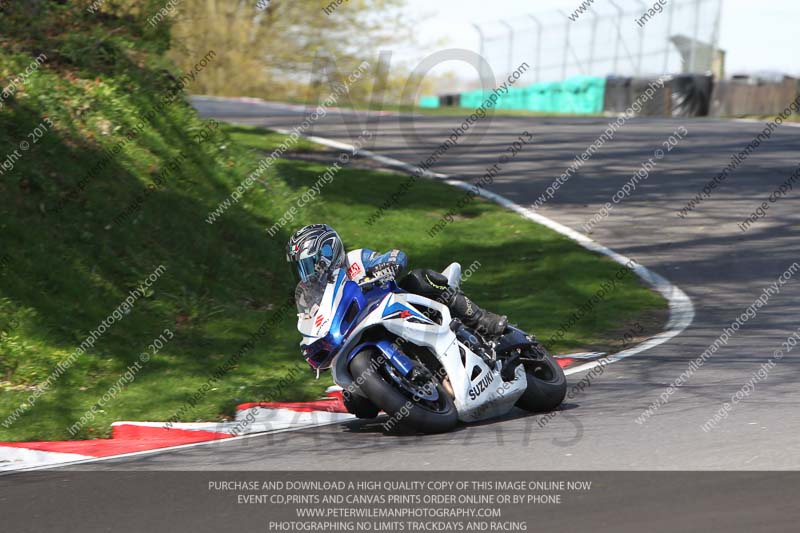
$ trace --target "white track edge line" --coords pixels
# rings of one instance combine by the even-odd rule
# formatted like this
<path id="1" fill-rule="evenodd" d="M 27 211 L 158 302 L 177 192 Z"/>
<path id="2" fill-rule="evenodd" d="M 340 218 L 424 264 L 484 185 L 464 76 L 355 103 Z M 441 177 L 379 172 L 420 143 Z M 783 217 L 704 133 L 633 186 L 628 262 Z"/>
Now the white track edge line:
<path id="1" fill-rule="evenodd" d="M 569 238 L 588 250 L 604 255 L 623 266 L 632 263 L 634 273 L 649 286 L 661 294 L 669 303 L 670 317 L 665 330 L 631 348 L 605 357 L 605 362 L 612 363 L 627 358 L 659 345 L 680 334 L 692 323 L 695 315 L 693 303 L 686 293 L 663 277 L 631 259 L 564 225 L 540 214 L 534 212 L 500 195 L 461 181 L 455 180 L 444 174 L 430 172 L 426 170 L 421 174 L 426 177 L 439 179 L 448 184 L 466 190 L 476 191 L 479 195 Z M 317 136 L 304 136 L 308 140 L 336 149 L 349 151 L 412 174 L 419 173 L 420 169 L 410 164 L 366 150 L 359 150 L 349 144 Z M 590 370 L 601 365 L 596 361 L 568 368 L 564 374 L 569 375 Z M 269 128 L 275 131 L 286 134 L 288 130 Z"/>
<path id="2" fill-rule="evenodd" d="M 737 119 L 728 119 L 734 122 L 744 123 L 759 124 L 766 124 L 772 120 L 768 120 L 746 119 L 739 118 Z M 800 123 L 794 122 L 790 122 L 784 121 L 781 125 L 785 126 L 794 127 L 800 128 Z"/>
<path id="3" fill-rule="evenodd" d="M 668 300 L 670 309 L 670 319 L 665 330 L 631 348 L 605 357 L 609 364 L 637 354 L 661 344 L 683 332 L 693 321 L 695 313 L 691 299 L 679 288 L 660 275 L 635 262 L 633 270 L 644 282 L 663 295 Z M 479 195 L 491 200 L 533 221 L 543 225 L 575 241 L 586 249 L 605 255 L 621 265 L 626 265 L 632 260 L 560 223 L 532 211 L 498 194 L 478 188 Z M 300 428 L 290 428 L 264 433 L 257 433 L 228 438 L 104 457 L 89 459 L 56 465 L 29 468 L 0 473 L 0 476 L 29 471 L 51 469 L 116 459 L 152 454 L 239 440 L 342 423 L 340 420 Z M 405 170 L 411 174 L 419 170 L 410 164 L 365 150 L 358 150 L 352 145 L 317 136 L 303 136 L 314 142 L 333 148 L 360 154 L 386 165 Z M 452 179 L 443 174 L 424 171 L 422 176 L 444 180 L 447 184 L 467 190 L 473 190 L 475 186 Z M 596 361 L 567 369 L 564 374 L 569 375 L 593 369 L 601 364 Z M 284 133 L 288 130 L 270 128 L 280 133 Z"/>

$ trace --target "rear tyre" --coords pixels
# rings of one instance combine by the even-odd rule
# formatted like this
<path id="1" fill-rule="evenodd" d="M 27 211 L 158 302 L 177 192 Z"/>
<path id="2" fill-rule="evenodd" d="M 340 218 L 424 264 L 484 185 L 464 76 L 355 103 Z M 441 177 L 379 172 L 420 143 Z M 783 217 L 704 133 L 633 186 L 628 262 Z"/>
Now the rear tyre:
<path id="1" fill-rule="evenodd" d="M 556 409 L 562 402 L 566 394 L 567 387 L 566 378 L 563 370 L 554 359 L 539 343 L 533 353 L 528 356 L 531 360 L 524 360 L 522 363 L 525 369 L 527 384 L 526 390 L 518 400 L 516 406 L 531 412 L 547 412 Z"/>
<path id="2" fill-rule="evenodd" d="M 354 379 L 361 382 L 360 389 L 374 405 L 380 408 L 390 416 L 390 420 L 383 425 L 387 430 L 400 426 L 424 433 L 436 433 L 447 432 L 456 426 L 458 419 L 457 411 L 451 397 L 423 365 L 417 362 L 409 377 L 403 377 L 381 353 L 368 347 L 356 355 L 350 364 L 350 370 Z"/>

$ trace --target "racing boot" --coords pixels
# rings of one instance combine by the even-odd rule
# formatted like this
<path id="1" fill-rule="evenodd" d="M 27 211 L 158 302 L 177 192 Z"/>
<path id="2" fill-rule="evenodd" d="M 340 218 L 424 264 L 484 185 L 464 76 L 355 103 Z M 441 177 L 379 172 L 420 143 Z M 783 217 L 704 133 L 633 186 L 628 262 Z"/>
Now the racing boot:
<path id="1" fill-rule="evenodd" d="M 449 286 L 447 278 L 441 273 L 429 269 L 425 270 L 417 269 L 412 271 L 400 281 L 400 286 L 411 293 L 420 294 L 436 300 L 448 306 L 453 317 L 461 319 L 462 323 L 468 327 L 489 338 L 501 336 L 507 325 L 507 317 L 492 313 L 480 308 L 473 302 L 459 289 L 455 289 Z"/>
<path id="2" fill-rule="evenodd" d="M 446 305 L 450 308 L 453 315 L 461 319 L 465 325 L 475 330 L 482 335 L 491 338 L 499 337 L 507 327 L 508 321 L 506 315 L 498 315 L 481 308 L 473 302 L 460 290 L 455 290 L 449 287 L 443 296 L 446 298 Z"/>

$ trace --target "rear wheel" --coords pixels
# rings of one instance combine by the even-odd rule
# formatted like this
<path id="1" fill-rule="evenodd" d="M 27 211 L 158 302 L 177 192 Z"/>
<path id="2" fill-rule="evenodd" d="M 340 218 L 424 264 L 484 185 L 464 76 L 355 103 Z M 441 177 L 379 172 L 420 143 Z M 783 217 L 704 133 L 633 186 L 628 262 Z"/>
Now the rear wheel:
<path id="1" fill-rule="evenodd" d="M 567 385 L 565 375 L 562 369 L 555 360 L 538 342 L 532 350 L 520 359 L 525 369 L 527 384 L 526 390 L 518 400 L 516 406 L 532 412 L 545 412 L 554 410 L 561 404 L 566 394 Z"/>
<path id="2" fill-rule="evenodd" d="M 456 426 L 458 419 L 457 412 L 453 400 L 430 372 L 421 364 L 415 361 L 414 367 L 408 376 L 404 376 L 378 351 L 368 348 L 356 355 L 350 364 L 351 375 L 360 384 L 360 389 L 374 405 L 382 409 L 390 416 L 390 420 L 383 425 L 387 430 L 400 425 L 424 433 L 439 433 L 449 431 Z"/>

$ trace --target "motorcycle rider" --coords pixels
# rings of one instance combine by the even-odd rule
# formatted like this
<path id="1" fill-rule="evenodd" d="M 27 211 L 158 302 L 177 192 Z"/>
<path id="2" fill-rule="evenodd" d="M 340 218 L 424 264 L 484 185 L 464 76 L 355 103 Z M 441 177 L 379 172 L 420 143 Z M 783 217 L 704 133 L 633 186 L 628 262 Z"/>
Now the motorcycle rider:
<path id="1" fill-rule="evenodd" d="M 328 274 L 339 268 L 345 268 L 349 279 L 361 285 L 366 282 L 381 278 L 397 279 L 407 268 L 407 258 L 405 252 L 395 249 L 383 254 L 364 248 L 356 249 L 346 253 L 341 239 L 336 231 L 325 223 L 306 226 L 296 231 L 290 238 L 287 245 L 287 261 L 291 263 L 298 282 L 307 280 L 318 273 Z M 490 337 L 496 337 L 502 334 L 507 325 L 507 317 L 495 314 L 479 307 L 459 289 L 448 286 L 448 280 L 442 273 L 428 269 L 414 269 L 397 282 L 401 288 L 409 292 L 442 302 L 449 308 L 453 317 L 458 318 L 467 326 L 473 328 Z"/>

